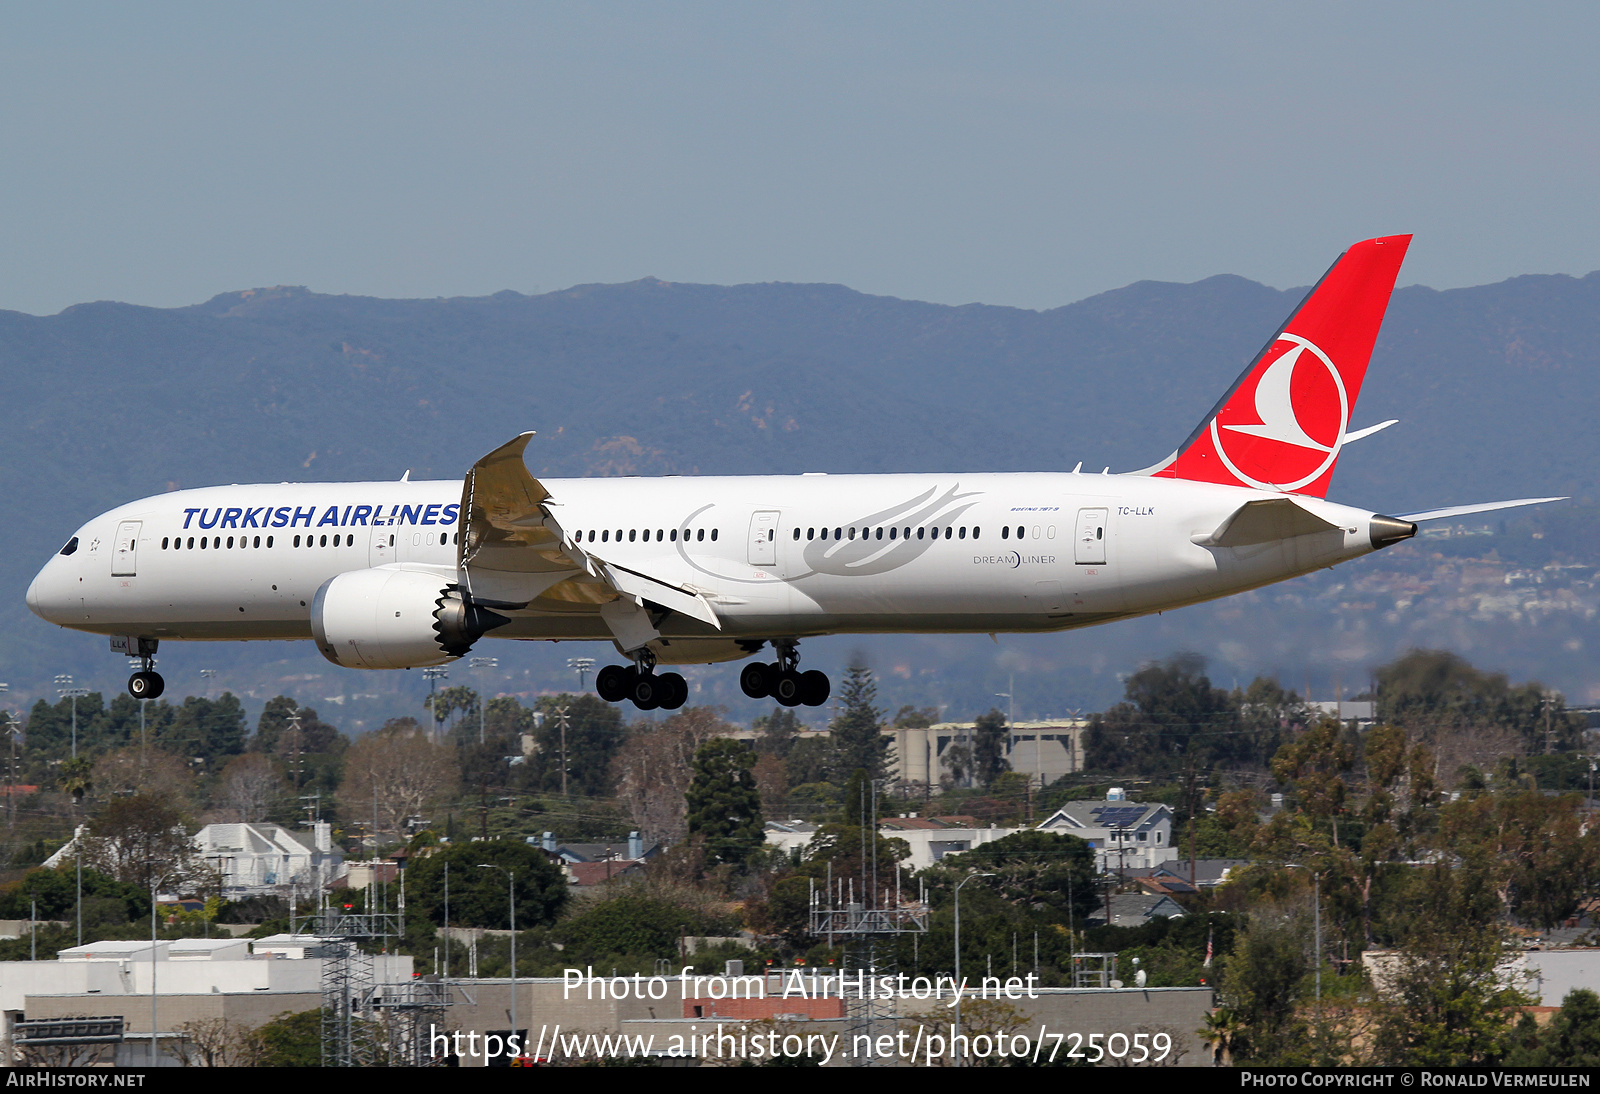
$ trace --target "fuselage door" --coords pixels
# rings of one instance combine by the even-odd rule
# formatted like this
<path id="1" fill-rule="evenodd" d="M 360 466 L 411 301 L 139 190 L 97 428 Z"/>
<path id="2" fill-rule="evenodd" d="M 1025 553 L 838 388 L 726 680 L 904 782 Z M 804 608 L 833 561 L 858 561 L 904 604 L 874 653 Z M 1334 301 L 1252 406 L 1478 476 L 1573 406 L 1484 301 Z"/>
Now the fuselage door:
<path id="1" fill-rule="evenodd" d="M 751 517 L 748 562 L 754 566 L 776 566 L 777 560 L 776 535 L 780 515 L 779 511 L 758 511 Z"/>
<path id="2" fill-rule="evenodd" d="M 113 553 L 112 576 L 116 577 L 129 576 L 136 576 L 136 552 L 142 521 L 124 521 L 119 524 Z"/>
<path id="3" fill-rule="evenodd" d="M 1078 511 L 1075 541 L 1075 563 L 1082 565 L 1104 564 L 1107 558 L 1105 540 L 1109 511 L 1105 508 L 1085 508 Z"/>
<path id="4" fill-rule="evenodd" d="M 405 529 L 397 525 L 377 525 L 372 528 L 369 549 L 369 566 L 375 567 L 398 561 L 398 537 Z"/>

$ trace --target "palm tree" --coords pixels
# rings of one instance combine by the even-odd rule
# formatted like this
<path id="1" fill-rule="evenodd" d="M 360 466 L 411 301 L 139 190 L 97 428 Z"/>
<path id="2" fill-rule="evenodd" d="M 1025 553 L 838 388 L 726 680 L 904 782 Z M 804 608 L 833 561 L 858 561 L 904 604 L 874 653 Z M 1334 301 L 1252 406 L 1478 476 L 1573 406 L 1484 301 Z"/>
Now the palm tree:
<path id="1" fill-rule="evenodd" d="M 1231 1065 L 1233 1052 L 1244 1031 L 1244 1026 L 1238 1014 L 1229 1007 L 1223 1006 L 1215 1009 L 1206 1016 L 1204 1028 L 1197 1032 L 1212 1050 L 1215 1066 Z"/>
<path id="2" fill-rule="evenodd" d="M 73 798 L 75 806 L 80 806 L 85 795 L 92 791 L 92 764 L 87 757 L 74 757 L 63 762 L 58 781 L 59 788 L 62 792 L 70 794 Z"/>

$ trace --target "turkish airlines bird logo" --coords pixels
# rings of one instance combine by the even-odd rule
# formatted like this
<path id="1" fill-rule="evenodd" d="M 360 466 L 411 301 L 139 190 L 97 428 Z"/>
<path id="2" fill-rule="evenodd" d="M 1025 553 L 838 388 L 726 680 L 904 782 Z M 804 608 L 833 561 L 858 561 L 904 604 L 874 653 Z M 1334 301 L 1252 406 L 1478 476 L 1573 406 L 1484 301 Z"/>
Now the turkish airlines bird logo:
<path id="1" fill-rule="evenodd" d="M 1286 332 L 1279 336 L 1262 367 L 1253 375 L 1254 389 L 1251 393 L 1248 380 L 1211 423 L 1210 430 L 1216 453 L 1239 480 L 1264 490 L 1293 491 L 1313 482 L 1333 467 L 1346 436 L 1350 407 L 1343 378 L 1331 359 L 1312 341 Z"/>

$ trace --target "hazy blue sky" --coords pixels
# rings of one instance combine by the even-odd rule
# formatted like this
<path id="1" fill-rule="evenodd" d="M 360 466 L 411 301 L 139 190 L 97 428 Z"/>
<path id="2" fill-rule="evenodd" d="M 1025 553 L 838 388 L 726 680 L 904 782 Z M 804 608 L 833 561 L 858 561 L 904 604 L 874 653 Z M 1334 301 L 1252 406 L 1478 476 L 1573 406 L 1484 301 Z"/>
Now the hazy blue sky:
<path id="1" fill-rule="evenodd" d="M 1351 240 L 1409 230 L 1419 236 L 1401 281 L 1445 287 L 1600 267 L 1599 6 L 1587 5 L 1395 4 L 326 4 L 11 4 L 0 28 L 0 307 L 45 314 L 93 298 L 177 306 L 232 289 L 283 283 L 378 296 L 471 295 L 643 277 L 702 282 L 825 281 L 912 299 L 1051 307 L 1139 279 L 1190 280 L 1228 271 L 1280 286 L 1309 284 Z"/>

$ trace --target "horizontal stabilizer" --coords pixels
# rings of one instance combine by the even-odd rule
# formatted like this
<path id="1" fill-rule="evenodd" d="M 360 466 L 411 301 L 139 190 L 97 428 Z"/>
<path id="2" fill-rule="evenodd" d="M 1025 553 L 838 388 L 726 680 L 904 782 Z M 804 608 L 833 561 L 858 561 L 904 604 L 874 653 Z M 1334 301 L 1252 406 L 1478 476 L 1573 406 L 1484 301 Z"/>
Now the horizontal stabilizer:
<path id="1" fill-rule="evenodd" d="M 1546 497 L 1513 500 L 1451 507 L 1404 515 L 1400 519 L 1415 523 L 1469 515 L 1479 513 L 1566 500 L 1566 497 Z"/>
<path id="2" fill-rule="evenodd" d="M 1194 537 L 1192 541 L 1201 546 L 1237 547 L 1288 539 L 1298 536 L 1337 529 L 1335 525 L 1317 516 L 1287 497 L 1251 501 L 1242 506 L 1211 533 Z"/>

